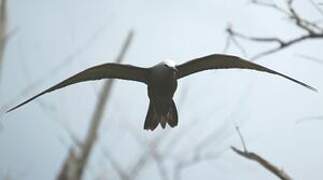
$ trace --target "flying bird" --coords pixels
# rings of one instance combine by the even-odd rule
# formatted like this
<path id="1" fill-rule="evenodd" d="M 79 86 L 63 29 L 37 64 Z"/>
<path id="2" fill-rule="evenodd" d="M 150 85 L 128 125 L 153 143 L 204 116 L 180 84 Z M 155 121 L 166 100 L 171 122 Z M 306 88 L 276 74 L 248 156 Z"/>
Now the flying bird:
<path id="1" fill-rule="evenodd" d="M 174 104 L 173 96 L 177 88 L 177 84 L 178 80 L 201 71 L 215 69 L 230 69 L 234 68 L 241 69 L 247 69 L 265 72 L 277 75 L 299 84 L 311 90 L 316 91 L 316 89 L 302 82 L 276 71 L 235 56 L 220 54 L 214 54 L 190 60 L 191 61 L 178 65 L 171 61 L 165 61 L 149 68 L 138 67 L 130 65 L 112 63 L 108 63 L 92 67 L 80 72 L 69 78 L 32 97 L 7 111 L 8 112 L 12 111 L 24 105 L 42 95 L 73 84 L 86 81 L 105 79 L 118 79 L 135 81 L 143 83 L 147 85 L 148 95 L 150 101 L 148 110 L 144 124 L 144 129 L 153 131 L 159 124 L 165 129 L 167 123 L 171 127 L 177 126 L 178 122 L 178 115 L 175 103 Z"/>

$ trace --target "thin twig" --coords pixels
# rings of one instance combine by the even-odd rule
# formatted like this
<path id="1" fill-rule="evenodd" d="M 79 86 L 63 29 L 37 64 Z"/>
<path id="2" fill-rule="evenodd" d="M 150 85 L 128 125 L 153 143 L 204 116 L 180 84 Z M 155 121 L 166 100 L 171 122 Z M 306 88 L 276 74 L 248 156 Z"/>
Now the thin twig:
<path id="1" fill-rule="evenodd" d="M 226 119 L 222 120 L 226 123 L 218 129 L 220 130 L 215 130 L 204 138 L 198 143 L 195 146 L 191 151 L 193 154 L 190 158 L 178 159 L 175 163 L 175 168 L 173 176 L 173 179 L 180 180 L 183 172 L 185 169 L 196 165 L 202 162 L 215 160 L 221 156 L 224 152 L 228 150 L 228 148 L 226 147 L 222 149 L 218 150 L 214 152 L 214 151 L 207 153 L 202 153 L 203 150 L 204 152 L 208 146 L 213 142 L 217 142 L 217 146 L 219 146 L 219 140 L 224 141 L 224 140 L 229 138 L 232 134 L 233 133 L 226 133 L 231 126 L 229 126 L 234 116 L 240 111 L 242 106 L 245 106 L 242 104 L 248 101 L 246 101 L 250 96 L 252 87 L 251 86 L 246 89 L 245 94 L 243 94 L 235 106 L 235 107 L 232 112 L 228 115 Z M 184 134 L 188 134 L 186 133 L 184 132 Z M 177 144 L 179 143 L 175 143 L 173 144 Z"/>
<path id="2" fill-rule="evenodd" d="M 323 59 L 321 59 L 314 57 L 302 54 L 298 54 L 297 56 L 298 56 L 305 59 L 312 61 L 319 64 L 323 65 Z"/>
<path id="3" fill-rule="evenodd" d="M 243 47 L 238 41 L 232 34 L 233 33 L 232 30 L 231 26 L 228 26 L 226 30 L 226 31 L 228 34 L 227 41 L 225 46 L 224 51 L 227 51 L 229 47 L 231 42 L 233 42 L 233 44 L 235 44 L 238 49 L 242 54 L 243 56 L 247 57 L 247 53 L 245 49 Z"/>
<path id="4" fill-rule="evenodd" d="M 123 180 L 128 180 L 132 179 L 121 167 L 119 163 L 111 156 L 107 149 L 103 149 L 101 148 L 102 151 L 104 156 L 109 159 L 109 161 L 111 164 L 114 170 L 118 173 L 119 177 Z"/>
<path id="5" fill-rule="evenodd" d="M 307 34 L 299 36 L 289 40 L 284 40 L 274 37 L 257 37 L 249 36 L 236 32 L 231 29 L 228 29 L 227 32 L 233 37 L 238 37 L 247 40 L 256 42 L 267 43 L 278 43 L 278 46 L 271 49 L 266 50 L 257 54 L 250 58 L 253 60 L 256 60 L 262 57 L 276 52 L 284 49 L 299 42 L 311 39 L 316 39 L 323 38 L 323 33 L 317 34 L 318 33 L 312 34 Z"/>
<path id="6" fill-rule="evenodd" d="M 227 28 L 227 30 L 226 30 L 229 35 L 235 37 L 242 38 L 240 39 L 245 39 L 251 41 L 261 42 L 266 43 L 270 42 L 271 43 L 277 43 L 281 46 L 283 46 L 284 42 L 280 39 L 276 37 L 258 37 L 248 36 L 241 33 L 235 31 L 231 28 Z"/>
<path id="7" fill-rule="evenodd" d="M 169 178 L 168 179 L 168 174 L 165 166 L 164 165 L 164 161 L 163 163 L 164 159 L 163 156 L 159 154 L 158 150 L 157 150 L 154 148 L 152 148 L 151 151 L 152 156 L 155 161 L 156 162 L 160 177 L 163 180 L 168 180 Z"/>
<path id="8" fill-rule="evenodd" d="M 323 120 L 323 116 L 312 116 L 308 117 L 302 118 L 296 121 L 296 125 L 297 124 L 301 123 L 315 120 L 319 120 L 319 121 Z"/>
<path id="9" fill-rule="evenodd" d="M 313 0 L 310 0 L 310 2 L 315 9 L 323 16 L 323 9 L 322 11 L 321 7 L 317 6 L 320 4 L 318 2 L 318 4 L 313 1 Z"/>
<path id="10" fill-rule="evenodd" d="M 239 155 L 247 159 L 255 161 L 265 168 L 266 169 L 278 177 L 282 180 L 292 180 L 292 178 L 281 169 L 280 169 L 265 159 L 263 158 L 259 155 L 253 152 L 249 152 L 243 151 L 240 150 L 235 147 L 232 146 L 231 149 Z"/>
<path id="11" fill-rule="evenodd" d="M 276 10 L 281 12 L 285 14 L 289 13 L 282 8 L 273 3 L 266 2 L 257 0 L 253 0 L 250 2 L 256 5 L 265 7 L 274 9 L 275 10 Z"/>
<path id="12" fill-rule="evenodd" d="M 234 152 L 243 157 L 250 160 L 254 161 L 258 163 L 262 166 L 267 170 L 278 177 L 282 180 L 292 180 L 292 178 L 285 172 L 281 169 L 274 165 L 270 162 L 259 155 L 253 152 L 248 151 L 243 137 L 240 131 L 238 126 L 236 126 L 236 129 L 241 141 L 243 145 L 244 149 L 243 151 L 233 146 L 231 146 L 231 148 Z"/>
<path id="13" fill-rule="evenodd" d="M 247 152 L 248 151 L 246 145 L 246 144 L 243 137 L 239 128 L 239 126 L 235 126 L 237 132 L 239 136 L 243 146 L 244 151 Z"/>
<path id="14" fill-rule="evenodd" d="M 255 42 L 268 43 L 277 43 L 278 46 L 258 53 L 251 58 L 252 60 L 256 60 L 267 55 L 269 55 L 287 48 L 295 44 L 302 42 L 306 40 L 321 39 L 323 38 L 323 27 L 320 27 L 319 25 L 304 18 L 299 15 L 292 5 L 294 1 L 290 0 L 287 1 L 287 7 L 288 11 L 283 10 L 283 8 L 277 6 L 276 4 L 264 2 L 256 0 L 253 0 L 252 3 L 265 7 L 269 7 L 273 9 L 284 13 L 289 19 L 293 20 L 295 25 L 299 28 L 303 29 L 306 33 L 297 36 L 288 40 L 284 40 L 280 38 L 276 37 L 257 37 L 247 35 L 234 31 L 230 26 L 226 31 L 232 38 L 237 37 L 241 39 L 247 40 Z M 239 50 L 241 47 L 241 45 L 238 45 Z"/>

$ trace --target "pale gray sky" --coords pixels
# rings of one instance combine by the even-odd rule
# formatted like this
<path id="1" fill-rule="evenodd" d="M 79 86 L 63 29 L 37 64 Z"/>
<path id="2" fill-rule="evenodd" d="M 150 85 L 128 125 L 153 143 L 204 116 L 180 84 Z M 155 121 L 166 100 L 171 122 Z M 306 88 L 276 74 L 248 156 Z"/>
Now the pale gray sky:
<path id="1" fill-rule="evenodd" d="M 102 0 L 64 1 L 35 0 L 29 1 L 9 0 L 10 29 L 18 28 L 19 32 L 9 43 L 6 51 L 0 88 L 1 106 L 13 101 L 12 105 L 35 94 L 77 72 L 93 65 L 112 61 L 116 57 L 124 39 L 131 28 L 135 31 L 134 40 L 126 57 L 125 63 L 141 66 L 151 66 L 167 58 L 173 59 L 178 63 L 197 57 L 215 53 L 221 53 L 225 45 L 226 35 L 224 30 L 229 23 L 237 30 L 251 35 L 268 36 L 278 36 L 288 39 L 300 33 L 294 25 L 277 12 L 252 5 L 246 0 L 213 1 L 179 0 L 150 1 L 146 0 Z M 169 134 L 168 141 L 182 132 L 186 135 L 170 149 L 161 149 L 169 154 L 168 164 L 167 168 L 171 169 L 173 159 L 180 157 L 186 158 L 191 155 L 192 147 L 204 137 L 214 132 L 219 133 L 212 143 L 207 145 L 203 153 L 225 151 L 216 159 L 198 164 L 183 171 L 183 179 L 269 179 L 275 178 L 260 166 L 238 156 L 228 149 L 231 144 L 241 147 L 239 139 L 234 129 L 234 122 L 240 124 L 249 149 L 258 153 L 285 170 L 296 179 L 323 179 L 321 169 L 323 165 L 323 121 L 314 121 L 296 124 L 297 120 L 304 117 L 322 115 L 323 99 L 322 93 L 314 93 L 296 84 L 279 77 L 262 73 L 237 70 L 223 70 L 214 72 L 205 72 L 181 80 L 174 101 L 179 102 L 183 93 L 187 93 L 183 104 L 178 104 L 179 116 L 179 127 L 151 132 L 143 131 L 143 125 L 148 106 L 148 99 L 145 85 L 119 80 L 114 87 L 112 99 L 108 104 L 98 143 L 85 178 L 92 179 L 104 173 L 111 179 L 116 179 L 116 175 L 108 161 L 102 154 L 100 149 L 107 149 L 125 170 L 129 169 L 138 156 L 147 150 L 135 140 L 134 134 L 148 142 L 158 135 Z M 0 133 L 0 174 L 10 173 L 18 179 L 53 179 L 59 170 L 72 142 L 60 124 L 64 124 L 81 138 L 84 137 L 102 82 L 89 82 L 75 85 L 47 95 L 11 113 L 1 117 L 4 128 Z M 323 57 L 322 41 L 307 41 L 273 55 L 260 59 L 259 63 L 275 69 L 307 83 L 323 91 L 322 74 L 322 65 L 296 57 L 298 53 L 311 55 L 318 58 Z M 317 20 L 320 16 L 306 0 L 296 0 L 296 8 L 305 16 Z M 94 33 L 98 35 L 87 48 L 81 51 L 73 61 L 69 62 L 57 71 L 53 71 L 71 54 L 88 43 Z M 138 179 L 159 178 L 155 165 L 151 162 L 150 167 L 140 174 Z M 269 46 L 244 42 L 249 57 Z M 26 87 L 46 78 L 26 95 L 19 97 Z M 227 53 L 241 55 L 237 48 L 231 47 Z M 284 1 L 276 0 L 279 5 Z"/>

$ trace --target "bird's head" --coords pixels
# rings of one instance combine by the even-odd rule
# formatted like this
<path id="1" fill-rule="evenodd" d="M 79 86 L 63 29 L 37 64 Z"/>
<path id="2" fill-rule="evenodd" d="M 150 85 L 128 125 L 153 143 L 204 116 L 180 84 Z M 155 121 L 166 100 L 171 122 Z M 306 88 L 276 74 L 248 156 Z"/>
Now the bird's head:
<path id="1" fill-rule="evenodd" d="M 176 73 L 177 71 L 176 64 L 173 60 L 167 59 L 163 61 L 164 66 L 169 68 L 170 69 L 175 71 Z"/>

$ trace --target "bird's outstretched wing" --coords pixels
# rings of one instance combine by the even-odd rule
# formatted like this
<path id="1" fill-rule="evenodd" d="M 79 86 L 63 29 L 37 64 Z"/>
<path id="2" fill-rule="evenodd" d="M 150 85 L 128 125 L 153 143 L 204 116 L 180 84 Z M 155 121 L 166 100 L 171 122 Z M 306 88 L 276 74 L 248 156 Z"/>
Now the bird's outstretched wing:
<path id="1" fill-rule="evenodd" d="M 226 69 L 233 68 L 244 69 L 248 69 L 265 72 L 278 75 L 290 80 L 301 85 L 314 91 L 318 91 L 315 88 L 295 79 L 283 74 L 265 67 L 254 63 L 235 56 L 219 54 L 214 54 L 212 55 L 211 55 L 195 59 L 192 60 L 177 66 L 176 67 L 178 70 L 177 78 L 179 79 L 194 73 L 206 70 L 215 69 Z"/>
<path id="2" fill-rule="evenodd" d="M 142 68 L 129 65 L 125 65 L 112 63 L 106 63 L 108 64 L 104 64 L 92 67 L 81 72 L 76 74 L 73 76 L 59 83 L 29 99 L 16 106 L 12 108 L 7 111 L 8 112 L 12 111 L 16 109 L 33 100 L 42 95 L 67 86 L 77 83 L 87 81 L 105 79 L 110 78 L 114 78 L 126 80 L 131 80 L 140 82 L 147 83 L 147 75 L 146 75 L 148 70 L 146 68 Z"/>

